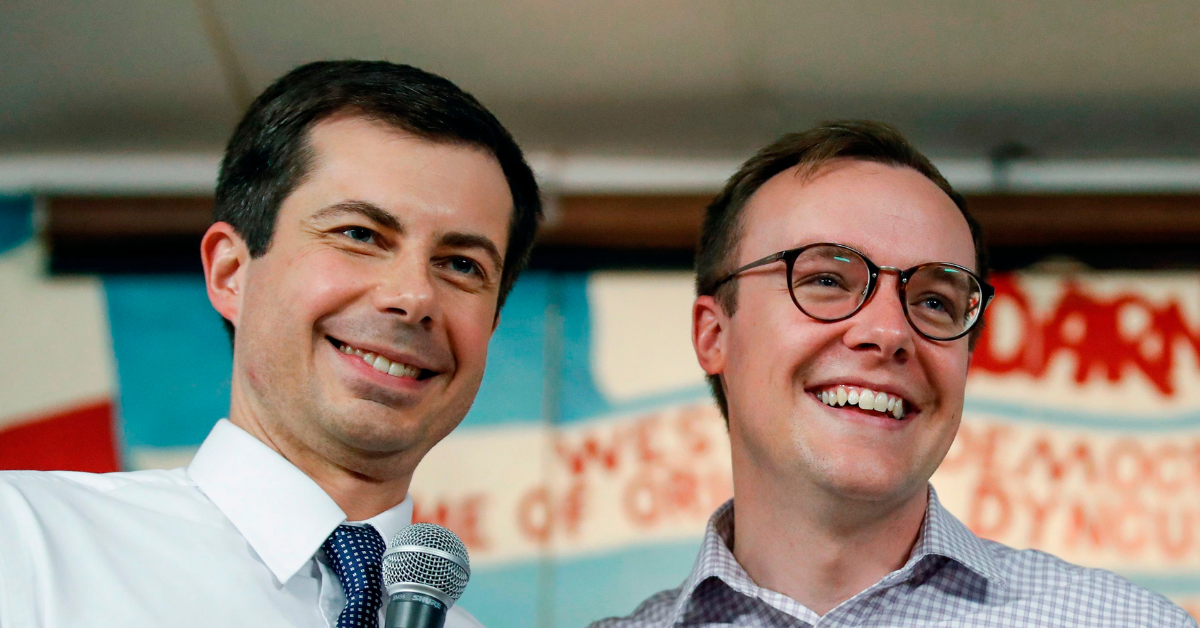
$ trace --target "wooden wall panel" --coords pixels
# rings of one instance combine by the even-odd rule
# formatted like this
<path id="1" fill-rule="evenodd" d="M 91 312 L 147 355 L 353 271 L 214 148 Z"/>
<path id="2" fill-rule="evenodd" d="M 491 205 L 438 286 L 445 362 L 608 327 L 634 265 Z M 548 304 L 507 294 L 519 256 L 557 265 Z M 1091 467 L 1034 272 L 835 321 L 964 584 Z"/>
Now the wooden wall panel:
<path id="1" fill-rule="evenodd" d="M 1014 194 L 973 196 L 968 200 L 974 214 L 982 223 L 991 253 L 999 268 L 1019 267 L 1055 253 L 1077 257 L 1104 268 L 1132 264 L 1139 267 L 1200 267 L 1200 195 L 1120 195 Z M 150 271 L 156 263 L 167 269 L 195 268 L 196 244 L 211 220 L 212 198 L 197 197 L 54 197 L 46 199 L 47 219 L 45 234 L 51 245 L 52 261 L 74 260 L 56 267 L 64 271 L 87 272 L 91 259 L 111 262 L 119 257 L 117 267 L 136 272 L 142 254 Z M 687 265 L 687 254 L 694 248 L 709 195 L 641 195 L 568 195 L 558 198 L 538 240 L 541 259 L 554 266 L 576 249 L 607 252 L 592 265 L 608 265 L 627 253 L 651 266 L 664 259 L 668 265 Z M 664 251 L 680 253 L 666 258 L 638 254 Z"/>

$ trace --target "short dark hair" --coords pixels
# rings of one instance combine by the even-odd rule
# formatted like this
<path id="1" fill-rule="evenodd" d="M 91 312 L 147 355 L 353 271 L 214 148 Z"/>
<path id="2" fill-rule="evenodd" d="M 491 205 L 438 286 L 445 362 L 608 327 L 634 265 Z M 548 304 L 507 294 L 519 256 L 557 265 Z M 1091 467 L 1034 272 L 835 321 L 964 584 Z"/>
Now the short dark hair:
<path id="1" fill-rule="evenodd" d="M 988 261 L 981 228 L 977 220 L 969 213 L 965 198 L 953 188 L 932 163 L 922 154 L 893 126 L 880 122 L 864 120 L 844 120 L 823 123 L 805 132 L 786 134 L 750 158 L 729 179 L 723 189 L 707 207 L 696 257 L 696 292 L 698 296 L 713 296 L 718 305 L 730 316 L 737 310 L 737 281 L 731 281 L 717 287 L 717 282 L 733 268 L 741 236 L 743 211 L 750 198 L 771 178 L 798 165 L 801 176 L 810 176 L 832 161 L 844 159 L 879 163 L 891 166 L 911 168 L 928 178 L 950 197 L 967 221 L 975 248 L 976 273 L 986 280 L 988 272 Z M 707 379 L 723 415 L 728 422 L 728 405 L 720 379 L 710 374 Z M 972 346 L 983 326 L 982 319 L 972 331 Z"/>
<path id="2" fill-rule="evenodd" d="M 308 176 L 314 157 L 308 141 L 310 130 L 320 121 L 343 114 L 380 122 L 429 141 L 466 145 L 483 149 L 496 158 L 509 185 L 513 206 L 497 304 L 498 314 L 519 274 L 527 263 L 543 210 L 535 177 L 518 145 L 501 123 L 476 99 L 446 79 L 411 66 L 381 61 L 344 60 L 315 62 L 298 67 L 277 80 L 255 99 L 231 136 L 222 161 L 216 189 L 214 220 L 230 223 L 247 244 L 251 257 L 262 256 L 270 247 L 280 205 Z M 226 320 L 232 338 L 233 326 Z"/>

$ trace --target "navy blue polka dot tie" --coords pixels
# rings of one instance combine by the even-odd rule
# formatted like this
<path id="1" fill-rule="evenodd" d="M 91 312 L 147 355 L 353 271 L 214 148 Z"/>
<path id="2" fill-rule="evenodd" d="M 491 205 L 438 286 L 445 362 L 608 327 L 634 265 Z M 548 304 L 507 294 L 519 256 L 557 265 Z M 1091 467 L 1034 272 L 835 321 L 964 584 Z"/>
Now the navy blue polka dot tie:
<path id="1" fill-rule="evenodd" d="M 381 579 L 381 562 L 385 547 L 384 539 L 372 526 L 355 526 L 342 524 L 338 527 L 322 546 L 342 586 L 347 603 L 338 618 L 336 628 L 359 628 L 374 627 L 378 625 L 378 610 L 382 600 Z"/>

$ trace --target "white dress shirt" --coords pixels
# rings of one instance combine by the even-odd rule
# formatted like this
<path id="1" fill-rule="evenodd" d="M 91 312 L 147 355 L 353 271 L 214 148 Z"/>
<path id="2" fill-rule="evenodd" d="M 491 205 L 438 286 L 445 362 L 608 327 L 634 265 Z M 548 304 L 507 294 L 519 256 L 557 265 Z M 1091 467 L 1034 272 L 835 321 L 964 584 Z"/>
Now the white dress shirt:
<path id="1" fill-rule="evenodd" d="M 0 472 L 0 624 L 1 628 L 107 626 L 127 628 L 174 626 L 221 626 L 326 628 L 334 625 L 346 600 L 338 580 L 320 547 L 347 515 L 315 482 L 277 453 L 227 420 L 219 421 L 186 469 L 102 474 L 67 472 Z M 386 541 L 412 522 L 412 502 L 408 500 L 362 523 L 375 527 Z M 456 605 L 447 616 L 446 628 L 482 628 L 475 619 Z"/>

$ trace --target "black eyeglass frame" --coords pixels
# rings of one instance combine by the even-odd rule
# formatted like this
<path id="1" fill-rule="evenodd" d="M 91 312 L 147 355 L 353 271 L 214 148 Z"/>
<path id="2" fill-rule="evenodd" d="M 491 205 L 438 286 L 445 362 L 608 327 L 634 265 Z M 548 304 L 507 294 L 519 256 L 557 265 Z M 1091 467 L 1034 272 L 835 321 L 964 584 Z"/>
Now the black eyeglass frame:
<path id="1" fill-rule="evenodd" d="M 786 276 L 790 298 L 796 307 L 803 313 L 813 319 L 824 322 L 837 322 L 854 316 L 873 296 L 878 283 L 879 274 L 883 271 L 896 272 L 899 280 L 897 285 L 899 297 L 906 319 L 914 330 L 923 337 L 933 341 L 946 342 L 962 338 L 971 332 L 982 318 L 985 311 L 995 295 L 995 289 L 968 268 L 948 262 L 928 262 L 903 270 L 896 267 L 877 265 L 863 253 L 849 246 L 837 243 L 820 242 L 778 252 L 749 263 L 726 274 L 713 285 L 713 293 L 743 272 L 782 260 L 786 266 Z M 830 319 L 815 316 L 803 308 L 796 298 L 792 281 L 792 274 L 795 262 L 804 251 L 819 246 L 835 247 L 853 253 L 866 263 L 869 273 L 865 294 L 854 309 L 844 316 Z M 983 302 L 979 314 L 962 332 L 947 338 L 934 337 L 921 330 L 913 321 L 909 312 L 906 291 L 908 281 L 918 271 L 929 266 L 950 267 L 965 273 L 972 277 L 980 286 Z"/>

